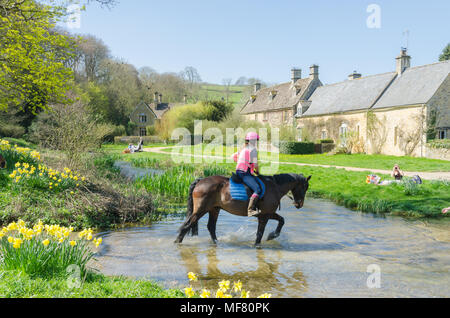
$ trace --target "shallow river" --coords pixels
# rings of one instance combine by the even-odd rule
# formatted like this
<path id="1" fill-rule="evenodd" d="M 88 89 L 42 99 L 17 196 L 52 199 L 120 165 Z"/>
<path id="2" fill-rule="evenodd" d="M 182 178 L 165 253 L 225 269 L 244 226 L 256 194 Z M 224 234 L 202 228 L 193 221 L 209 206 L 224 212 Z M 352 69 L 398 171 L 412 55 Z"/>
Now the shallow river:
<path id="1" fill-rule="evenodd" d="M 98 257 L 97 267 L 106 275 L 122 275 L 155 280 L 167 287 L 185 287 L 189 284 L 186 274 L 191 271 L 199 274 L 200 280 L 196 285 L 215 290 L 219 280 L 242 281 L 246 290 L 250 290 L 253 296 L 266 292 L 278 297 L 448 297 L 450 293 L 450 224 L 449 220 L 433 221 L 410 221 L 395 217 L 379 217 L 352 211 L 323 200 L 308 198 L 301 210 L 294 209 L 290 200 L 282 200 L 281 215 L 285 217 L 286 224 L 280 237 L 273 241 L 263 241 L 261 250 L 253 248 L 258 220 L 234 216 L 222 211 L 217 224 L 218 245 L 211 244 L 209 233 L 206 228 L 207 215 L 200 221 L 198 238 L 187 236 L 181 246 L 173 243 L 182 220 L 175 219 L 155 224 L 150 227 L 132 228 L 103 234 L 103 246 Z M 277 223 L 270 220 L 264 236 L 274 230 Z M 374 272 L 367 269 L 380 269 Z"/>

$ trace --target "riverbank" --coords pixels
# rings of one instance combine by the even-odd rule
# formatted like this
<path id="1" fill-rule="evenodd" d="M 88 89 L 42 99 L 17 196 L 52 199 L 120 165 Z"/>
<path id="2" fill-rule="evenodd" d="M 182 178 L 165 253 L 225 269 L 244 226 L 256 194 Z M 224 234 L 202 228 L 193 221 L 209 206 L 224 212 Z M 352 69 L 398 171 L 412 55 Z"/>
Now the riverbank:
<path id="1" fill-rule="evenodd" d="M 423 184 L 418 185 L 408 181 L 387 186 L 379 186 L 366 183 L 366 178 L 370 171 L 350 171 L 342 169 L 284 163 L 280 163 L 278 173 L 301 173 L 305 175 L 312 175 L 308 196 L 327 199 L 350 209 L 386 215 L 390 214 L 418 218 L 432 218 L 449 217 L 441 213 L 444 207 L 450 206 L 450 183 L 444 180 L 424 180 Z M 146 168 L 160 168 L 162 164 L 169 171 L 180 164 L 174 164 L 170 153 L 165 151 L 150 151 L 158 148 L 150 148 L 148 152 L 124 155 L 117 151 L 119 146 L 108 146 L 104 149 L 108 154 L 113 154 L 121 160 L 127 160 L 137 167 Z M 210 167 L 225 169 L 224 175 L 231 175 L 235 165 L 231 163 L 217 162 L 213 164 L 209 163 Z M 403 160 L 414 160 L 410 158 L 395 157 L 396 161 L 392 161 L 392 165 Z M 187 198 L 187 187 L 178 195 L 184 199 Z M 167 187 L 171 183 L 176 184 L 178 180 L 175 176 L 172 181 L 166 180 Z M 390 175 L 380 174 L 378 175 L 385 180 L 391 179 Z M 444 167 L 448 163 L 439 161 L 435 163 Z M 418 169 L 419 165 L 413 166 L 414 162 L 409 165 Z M 262 162 L 262 167 L 269 164 L 266 162 Z M 195 180 L 195 176 L 191 176 L 190 180 Z M 145 188 L 145 184 L 141 182 L 141 186 Z M 362 160 L 360 156 L 355 161 Z M 192 166 L 201 165 L 200 162 Z M 419 164 L 424 164 L 422 159 Z M 350 154 L 345 156 L 352 158 Z M 386 162 L 390 159 L 384 158 Z"/>

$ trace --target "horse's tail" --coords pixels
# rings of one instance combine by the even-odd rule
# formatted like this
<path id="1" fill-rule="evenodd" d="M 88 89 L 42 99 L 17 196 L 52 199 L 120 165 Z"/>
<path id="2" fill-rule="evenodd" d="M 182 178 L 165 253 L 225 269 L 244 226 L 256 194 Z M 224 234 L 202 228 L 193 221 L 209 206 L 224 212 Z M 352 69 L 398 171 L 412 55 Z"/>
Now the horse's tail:
<path id="1" fill-rule="evenodd" d="M 200 180 L 203 180 L 200 178 L 198 178 L 190 185 L 189 192 L 188 200 L 187 213 L 186 217 L 187 219 L 192 216 L 193 210 L 193 196 L 192 194 L 196 186 Z M 195 222 L 192 226 L 190 232 L 191 230 L 191 236 L 195 236 L 198 235 L 198 222 Z"/>

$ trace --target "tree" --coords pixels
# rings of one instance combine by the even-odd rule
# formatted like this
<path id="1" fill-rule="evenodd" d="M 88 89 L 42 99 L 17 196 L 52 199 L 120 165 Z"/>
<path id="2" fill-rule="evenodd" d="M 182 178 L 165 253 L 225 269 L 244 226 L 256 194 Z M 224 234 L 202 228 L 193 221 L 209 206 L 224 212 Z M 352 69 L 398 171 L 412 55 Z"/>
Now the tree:
<path id="1" fill-rule="evenodd" d="M 93 81 L 97 79 L 100 68 L 101 63 L 105 60 L 111 58 L 109 49 L 104 43 L 101 39 L 99 39 L 92 35 L 85 35 L 78 38 L 77 43 L 77 47 L 76 51 L 77 59 L 74 69 L 79 77 L 88 81 Z"/>
<path id="2" fill-rule="evenodd" d="M 65 61 L 71 57 L 73 44 L 70 38 L 56 32 L 52 32 L 56 21 L 62 17 L 64 13 L 61 8 L 40 4 L 32 0 L 0 0 L 0 51 L 0 110 L 7 110 L 9 106 L 27 107 L 34 112 L 39 109 L 46 109 L 49 101 L 63 103 L 69 101 L 65 93 L 71 86 L 72 74 L 71 69 L 65 65 Z"/>
<path id="3" fill-rule="evenodd" d="M 248 79 L 246 77 L 242 76 L 240 77 L 239 77 L 237 81 L 236 80 L 235 85 L 240 86 L 247 85 L 248 81 Z"/>
<path id="4" fill-rule="evenodd" d="M 439 57 L 439 61 L 441 61 L 450 60 L 450 43 L 443 49 L 442 53 Z"/>
<path id="5" fill-rule="evenodd" d="M 183 78 L 187 81 L 191 89 L 193 88 L 194 84 L 201 82 L 201 78 L 198 72 L 194 67 L 190 66 L 186 67 L 182 73 L 181 73 Z"/>
<path id="6" fill-rule="evenodd" d="M 226 78 L 222 80 L 222 82 L 225 88 L 226 102 L 227 103 L 229 102 L 230 88 L 232 80 L 231 78 Z"/>

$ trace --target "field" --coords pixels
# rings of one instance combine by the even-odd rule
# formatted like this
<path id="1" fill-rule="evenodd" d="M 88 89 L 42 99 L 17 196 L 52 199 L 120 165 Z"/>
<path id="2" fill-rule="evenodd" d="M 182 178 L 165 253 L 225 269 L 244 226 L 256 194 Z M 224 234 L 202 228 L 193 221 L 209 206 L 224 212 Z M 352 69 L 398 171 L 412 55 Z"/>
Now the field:
<path id="1" fill-rule="evenodd" d="M 226 87 L 222 85 L 212 84 L 202 84 L 199 93 L 202 98 L 204 97 L 206 100 L 215 99 L 220 99 L 224 98 L 226 101 Z M 243 93 L 246 87 L 247 86 L 239 86 L 231 85 L 229 89 L 229 102 L 233 103 L 234 107 L 242 103 L 242 99 Z"/>

